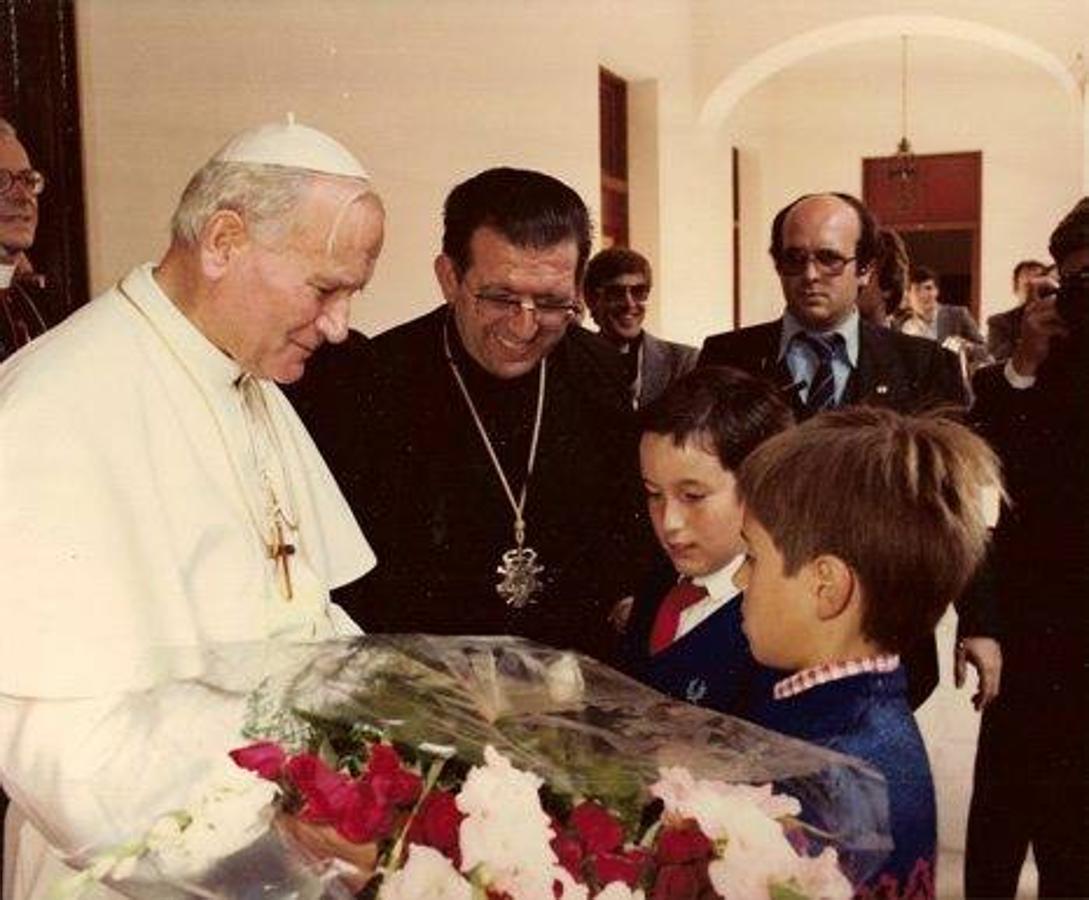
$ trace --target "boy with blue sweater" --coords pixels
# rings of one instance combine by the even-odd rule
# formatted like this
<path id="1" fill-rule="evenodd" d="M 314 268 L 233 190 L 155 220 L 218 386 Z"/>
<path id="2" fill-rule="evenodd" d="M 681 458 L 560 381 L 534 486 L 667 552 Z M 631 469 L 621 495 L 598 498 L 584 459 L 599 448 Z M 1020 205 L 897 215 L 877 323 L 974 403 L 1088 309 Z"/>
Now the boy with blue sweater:
<path id="1" fill-rule="evenodd" d="M 741 629 L 740 600 L 732 578 L 742 561 L 743 545 L 740 535 L 742 512 L 736 489 L 736 471 L 750 451 L 762 441 L 793 424 L 791 412 L 774 387 L 733 369 L 707 366 L 687 373 L 641 413 L 640 461 L 650 517 L 659 542 L 671 565 L 663 561 L 636 598 L 626 637 L 628 668 L 639 679 L 672 696 L 734 715 L 742 714 L 749 704 L 760 674 Z"/>
<path id="2" fill-rule="evenodd" d="M 735 581 L 744 590 L 743 625 L 756 661 L 786 672 L 749 718 L 765 726 L 868 761 L 887 779 L 892 850 L 882 867 L 860 886 L 860 897 L 934 897 L 936 833 L 934 789 L 928 759 L 906 697 L 906 680 L 897 653 L 932 630 L 951 600 L 958 596 L 983 557 L 987 536 L 982 495 L 999 484 L 998 466 L 987 444 L 959 424 L 939 418 L 908 418 L 887 410 L 855 407 L 820 415 L 760 446 L 741 466 L 738 477 L 746 555 Z"/>

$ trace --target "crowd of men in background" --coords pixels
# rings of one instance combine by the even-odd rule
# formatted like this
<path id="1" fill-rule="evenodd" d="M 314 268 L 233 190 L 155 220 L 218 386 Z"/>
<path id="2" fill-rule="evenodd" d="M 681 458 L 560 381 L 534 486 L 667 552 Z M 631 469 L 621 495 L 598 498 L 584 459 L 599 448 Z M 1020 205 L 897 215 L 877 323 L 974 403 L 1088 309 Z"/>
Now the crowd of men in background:
<path id="1" fill-rule="evenodd" d="M 23 429 L 23 448 L 10 451 L 0 477 L 24 476 L 58 391 L 87 375 L 84 341 L 108 335 L 120 347 L 110 366 L 153 358 L 167 390 L 185 394 L 196 436 L 220 435 L 224 482 L 246 482 L 242 507 L 262 522 L 255 566 L 269 568 L 269 596 L 303 597 L 279 629 L 344 633 L 338 606 L 364 631 L 517 634 L 622 664 L 623 632 L 633 597 L 660 560 L 648 519 L 635 450 L 639 433 L 633 416 L 693 367 L 728 366 L 768 383 L 799 421 L 839 407 L 867 405 L 908 413 L 938 410 L 969 418 L 1003 458 L 1010 501 L 1002 510 L 991 555 L 962 601 L 958 664 L 977 668 L 984 716 L 969 837 L 966 886 L 970 896 L 1011 896 L 1028 845 L 1036 855 L 1043 895 L 1075 895 L 1088 890 L 1085 814 L 1086 561 L 1086 312 L 1089 308 L 1089 199 L 1078 204 L 1051 236 L 1056 272 L 1028 260 L 1013 272 L 1020 307 L 991 321 L 986 342 L 967 310 L 940 304 L 938 274 L 907 262 L 902 242 L 850 194 L 820 193 L 798 197 L 774 217 L 768 250 L 782 288 L 783 314 L 775 321 L 709 336 L 699 350 L 652 336 L 642 326 L 653 286 L 650 263 L 636 251 L 612 247 L 591 258 L 590 213 L 576 192 L 550 175 L 516 168 L 490 168 L 455 186 L 445 202 L 442 244 L 433 266 L 442 302 L 431 312 L 371 339 L 347 331 L 347 301 L 367 284 L 381 248 L 383 209 L 358 162 L 330 139 L 289 129 L 226 146 L 186 191 L 201 202 L 175 222 L 172 248 L 157 267 L 139 269 L 63 326 L 51 351 L 36 344 L 0 372 L 0 422 Z M 0 122 L 0 256 L 3 356 L 9 355 L 53 324 L 23 287 L 43 184 L 10 126 Z M 126 519 L 158 520 L 147 500 L 163 488 L 146 464 L 160 448 L 149 431 L 133 442 L 128 479 L 147 469 L 146 492 L 102 502 L 92 490 L 66 535 L 106 559 L 118 549 L 110 531 L 137 534 Z M 15 503 L 38 524 L 9 523 L 8 545 L 29 533 L 42 538 L 25 581 L 31 596 L 47 564 L 56 613 L 66 590 L 86 577 L 50 528 L 60 500 L 24 477 Z M 193 543 L 171 556 L 147 533 L 137 543 L 173 604 L 185 609 L 191 577 L 163 571 L 208 545 L 189 499 L 171 493 L 172 541 Z M 70 696 L 62 674 L 10 670 L 0 676 L 0 729 L 44 713 L 26 699 Z M 73 458 L 52 461 L 93 481 L 104 419 L 71 414 Z M 934 639 L 929 635 L 903 651 L 912 707 L 926 700 L 939 679 Z M 252 182 L 241 200 L 221 177 L 223 167 L 260 168 L 270 158 L 290 179 Z M 155 419 L 152 402 L 118 382 L 111 403 L 142 422 Z M 257 434 L 262 470 L 240 478 L 239 434 Z M 252 637 L 222 610 L 205 609 L 206 633 Z M 281 382 L 328 467 L 314 465 L 311 445 L 269 381 Z M 140 664 L 140 633 L 122 625 L 128 662 Z M 178 459 L 190 489 L 204 483 L 204 464 Z M 40 773 L 27 772 L 18 798 L 29 806 Z M 109 681 L 114 664 L 70 676 Z M 577 323 L 585 301 L 599 330 L 595 334 Z M 84 830 L 59 825 L 73 846 L 90 838 Z M 306 228 L 283 225 L 304 208 Z M 200 515 L 225 521 L 215 501 Z M 105 641 L 114 631 L 86 622 Z"/>

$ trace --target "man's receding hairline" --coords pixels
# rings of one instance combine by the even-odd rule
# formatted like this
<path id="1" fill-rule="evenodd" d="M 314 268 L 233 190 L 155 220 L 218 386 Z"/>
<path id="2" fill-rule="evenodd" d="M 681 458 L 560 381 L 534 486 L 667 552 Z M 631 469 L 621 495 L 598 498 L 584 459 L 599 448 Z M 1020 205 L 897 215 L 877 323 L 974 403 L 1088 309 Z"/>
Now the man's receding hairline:
<path id="1" fill-rule="evenodd" d="M 864 226 L 860 212 L 850 203 L 833 193 L 821 193 L 803 196 L 797 200 L 788 210 L 781 223 L 780 241 L 785 241 L 785 234 L 789 219 L 803 204 L 812 201 L 831 200 L 836 202 L 840 207 L 844 208 L 853 214 L 853 218 L 858 228 L 857 236 L 855 240 L 856 245 L 862 239 Z"/>

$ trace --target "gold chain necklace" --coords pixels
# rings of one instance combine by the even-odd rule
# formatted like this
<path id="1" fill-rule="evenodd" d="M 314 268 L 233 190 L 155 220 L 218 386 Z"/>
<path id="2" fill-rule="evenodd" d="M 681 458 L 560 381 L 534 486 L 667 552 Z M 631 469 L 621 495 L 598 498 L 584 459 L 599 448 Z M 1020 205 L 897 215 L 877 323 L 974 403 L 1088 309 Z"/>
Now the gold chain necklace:
<path id="1" fill-rule="evenodd" d="M 524 516 L 529 484 L 535 463 L 543 415 L 543 408 L 546 389 L 546 358 L 541 358 L 535 418 L 526 469 L 526 476 L 517 500 L 499 461 L 498 457 L 451 352 L 448 333 L 449 317 L 443 323 L 443 345 L 446 359 L 514 513 L 514 548 L 504 552 L 496 571 L 502 577 L 495 589 L 511 608 L 520 609 L 536 602 L 536 595 L 543 587 L 539 576 L 545 568 L 537 562 L 537 552 L 525 544 L 526 528 Z"/>

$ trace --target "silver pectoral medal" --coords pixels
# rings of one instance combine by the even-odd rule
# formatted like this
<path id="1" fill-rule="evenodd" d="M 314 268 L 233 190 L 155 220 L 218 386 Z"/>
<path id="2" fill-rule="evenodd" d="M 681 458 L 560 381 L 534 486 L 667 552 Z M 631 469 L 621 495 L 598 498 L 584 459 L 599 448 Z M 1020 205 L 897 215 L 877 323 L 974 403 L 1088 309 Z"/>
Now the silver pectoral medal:
<path id="1" fill-rule="evenodd" d="M 503 577 L 496 587 L 497 592 L 511 608 L 520 609 L 537 602 L 535 596 L 542 588 L 542 582 L 538 576 L 544 571 L 544 567 L 537 563 L 537 554 L 535 550 L 524 546 L 525 527 L 519 514 L 515 524 L 516 547 L 504 552 L 496 572 Z"/>
<path id="2" fill-rule="evenodd" d="M 520 609 L 536 602 L 535 594 L 541 590 L 542 584 L 538 574 L 543 573 L 543 567 L 537 563 L 537 552 L 531 548 L 518 546 L 503 553 L 501 562 L 496 571 L 502 578 L 495 589 L 511 608 Z"/>

